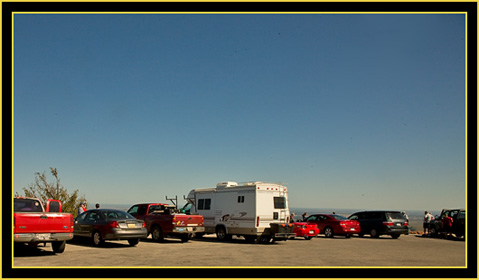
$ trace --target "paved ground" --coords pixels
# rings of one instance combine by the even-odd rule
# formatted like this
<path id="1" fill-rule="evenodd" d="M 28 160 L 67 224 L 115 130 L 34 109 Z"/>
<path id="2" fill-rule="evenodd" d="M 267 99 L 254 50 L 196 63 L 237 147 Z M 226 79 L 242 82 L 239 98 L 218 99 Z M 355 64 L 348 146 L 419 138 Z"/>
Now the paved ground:
<path id="1" fill-rule="evenodd" d="M 175 239 L 168 239 L 163 243 L 153 242 L 150 238 L 142 241 L 135 247 L 130 247 L 126 241 L 109 241 L 101 248 L 92 247 L 88 242 L 75 241 L 68 243 L 65 252 L 61 254 L 53 254 L 50 245 L 35 248 L 23 247 L 15 247 L 13 268 L 32 267 L 79 267 L 83 268 L 102 267 L 153 268 L 178 267 L 213 268 L 225 267 L 229 268 L 274 267 L 314 268 L 335 267 L 343 268 L 386 267 L 413 267 L 417 268 L 446 267 L 460 268 L 466 266 L 465 249 L 466 243 L 462 240 L 448 240 L 436 238 L 428 238 L 414 235 L 402 236 L 398 239 L 392 239 L 386 236 L 377 239 L 353 237 L 348 239 L 341 237 L 330 239 L 319 237 L 308 240 L 300 238 L 272 244 L 251 244 L 240 238 L 227 242 L 220 242 L 216 240 L 215 235 L 208 235 L 200 239 L 183 243 Z"/>

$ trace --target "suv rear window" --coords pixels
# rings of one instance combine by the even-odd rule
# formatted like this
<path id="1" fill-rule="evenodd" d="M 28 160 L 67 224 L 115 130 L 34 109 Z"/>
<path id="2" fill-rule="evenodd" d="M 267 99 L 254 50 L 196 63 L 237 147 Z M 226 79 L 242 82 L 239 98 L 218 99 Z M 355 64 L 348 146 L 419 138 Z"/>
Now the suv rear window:
<path id="1" fill-rule="evenodd" d="M 387 212 L 386 215 L 388 218 L 393 219 L 404 219 L 404 216 L 399 212 Z"/>

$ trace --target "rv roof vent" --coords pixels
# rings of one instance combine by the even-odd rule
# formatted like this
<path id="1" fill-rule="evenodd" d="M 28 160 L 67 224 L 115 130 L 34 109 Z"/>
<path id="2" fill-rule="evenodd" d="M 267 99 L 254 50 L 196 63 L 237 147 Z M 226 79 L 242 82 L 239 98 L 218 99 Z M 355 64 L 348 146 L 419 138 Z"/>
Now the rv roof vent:
<path id="1" fill-rule="evenodd" d="M 227 181 L 225 182 L 221 182 L 216 185 L 217 188 L 221 188 L 230 187 L 238 186 L 238 183 L 236 182 Z"/>

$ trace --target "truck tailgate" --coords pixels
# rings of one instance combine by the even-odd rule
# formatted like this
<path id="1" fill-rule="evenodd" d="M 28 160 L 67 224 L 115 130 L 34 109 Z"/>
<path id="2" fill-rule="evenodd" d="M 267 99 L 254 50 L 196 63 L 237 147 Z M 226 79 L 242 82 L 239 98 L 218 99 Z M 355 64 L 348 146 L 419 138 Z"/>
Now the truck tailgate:
<path id="1" fill-rule="evenodd" d="M 177 227 L 188 226 L 203 226 L 203 216 L 199 215 L 193 215 L 179 214 L 175 214 L 173 220 Z"/>
<path id="2" fill-rule="evenodd" d="M 74 231 L 71 227 L 72 219 L 72 215 L 67 213 L 14 213 L 14 219 L 15 233 L 66 233 Z"/>

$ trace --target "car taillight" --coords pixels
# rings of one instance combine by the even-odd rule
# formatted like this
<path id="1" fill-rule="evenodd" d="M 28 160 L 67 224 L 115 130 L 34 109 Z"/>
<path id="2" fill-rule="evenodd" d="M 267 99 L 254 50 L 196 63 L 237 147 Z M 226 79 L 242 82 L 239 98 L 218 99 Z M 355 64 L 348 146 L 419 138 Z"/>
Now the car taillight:
<path id="1" fill-rule="evenodd" d="M 109 223 L 109 226 L 113 228 L 120 228 L 120 227 L 117 221 L 113 221 Z"/>
<path id="2" fill-rule="evenodd" d="M 408 226 L 408 222 L 406 222 L 405 221 L 404 226 Z"/>
<path id="3" fill-rule="evenodd" d="M 392 222 L 384 222 L 382 223 L 386 226 L 392 226 L 395 224 Z"/>
<path id="4" fill-rule="evenodd" d="M 146 228 L 146 223 L 144 221 L 142 224 L 142 228 Z"/>
<path id="5" fill-rule="evenodd" d="M 339 224 L 341 227 L 345 227 L 348 225 L 344 222 L 340 222 Z"/>

